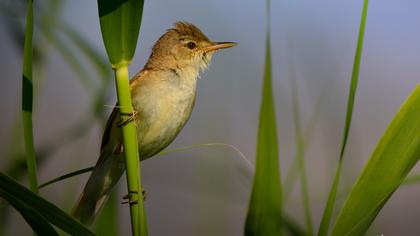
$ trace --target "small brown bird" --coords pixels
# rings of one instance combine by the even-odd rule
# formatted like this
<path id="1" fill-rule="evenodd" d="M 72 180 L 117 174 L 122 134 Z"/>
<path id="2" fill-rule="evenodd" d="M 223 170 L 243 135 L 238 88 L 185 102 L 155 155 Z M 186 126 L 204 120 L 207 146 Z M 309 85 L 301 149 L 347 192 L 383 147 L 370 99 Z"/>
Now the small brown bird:
<path id="1" fill-rule="evenodd" d="M 148 61 L 142 70 L 131 80 L 130 85 L 133 108 L 135 112 L 139 147 L 139 154 L 141 161 L 149 158 L 158 153 L 172 142 L 190 117 L 194 105 L 196 94 L 196 84 L 200 71 L 207 68 L 214 52 L 220 49 L 232 47 L 237 44 L 230 42 L 212 42 L 204 35 L 200 29 L 190 23 L 182 22 L 175 22 L 175 27 L 166 31 L 154 45 Z M 73 215 L 84 224 L 91 224 L 106 201 L 112 189 L 116 184 L 125 170 L 125 163 L 123 154 L 122 135 L 119 125 L 120 119 L 118 111 L 116 107 L 110 116 L 105 129 L 102 140 L 100 156 L 92 173 L 80 197 Z"/>

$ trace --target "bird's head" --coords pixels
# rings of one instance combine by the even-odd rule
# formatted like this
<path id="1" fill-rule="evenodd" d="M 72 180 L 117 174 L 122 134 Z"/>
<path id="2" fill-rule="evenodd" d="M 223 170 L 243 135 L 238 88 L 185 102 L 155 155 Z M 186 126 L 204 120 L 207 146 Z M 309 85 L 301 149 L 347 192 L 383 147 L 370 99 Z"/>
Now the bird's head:
<path id="1" fill-rule="evenodd" d="M 232 47 L 236 45 L 236 43 L 230 42 L 211 42 L 208 38 L 198 27 L 186 22 L 176 22 L 175 27 L 170 29 L 160 37 L 153 47 L 149 60 L 146 65 L 145 68 L 155 69 L 176 68 L 181 70 L 185 68 L 195 68 L 196 70 L 205 69 L 209 64 L 213 53 L 220 49 Z"/>

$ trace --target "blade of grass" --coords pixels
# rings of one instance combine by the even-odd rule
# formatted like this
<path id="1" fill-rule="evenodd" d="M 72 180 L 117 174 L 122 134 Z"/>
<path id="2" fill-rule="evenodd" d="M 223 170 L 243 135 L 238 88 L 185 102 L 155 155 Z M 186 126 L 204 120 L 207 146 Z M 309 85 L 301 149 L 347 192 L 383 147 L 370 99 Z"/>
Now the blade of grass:
<path id="1" fill-rule="evenodd" d="M 328 98 L 328 90 L 331 89 L 332 85 L 330 82 L 328 86 L 324 86 L 323 90 L 320 94 L 316 99 L 314 104 L 312 113 L 309 117 L 309 121 L 304 130 L 301 136 L 302 136 L 304 145 L 300 147 L 301 151 L 296 150 L 295 156 L 292 163 L 288 169 L 285 176 L 284 185 L 283 204 L 286 205 L 291 193 L 292 193 L 295 184 L 299 173 L 299 160 L 298 155 L 302 155 L 302 158 L 305 159 L 307 154 L 308 148 L 306 148 L 310 146 L 313 136 L 317 122 L 323 109 L 322 106 L 327 102 Z M 292 64 L 291 71 L 291 79 L 297 79 L 294 66 L 296 64 Z M 293 43 L 288 48 L 294 48 Z M 298 95 L 296 102 L 299 103 Z M 290 56 L 293 57 L 293 54 Z M 296 110 L 299 111 L 299 109 Z"/>
<path id="2" fill-rule="evenodd" d="M 313 235 L 313 226 L 311 212 L 307 179 L 304 156 L 305 154 L 305 143 L 302 130 L 301 123 L 302 123 L 300 115 L 299 100 L 298 88 L 295 73 L 294 64 L 291 64 L 291 86 L 292 98 L 293 116 L 295 133 L 296 145 L 296 157 L 298 169 L 300 176 L 301 183 L 300 183 L 302 195 L 304 209 L 305 221 L 308 235 Z"/>
<path id="3" fill-rule="evenodd" d="M 45 235 L 58 236 L 58 234 L 55 230 L 48 222 L 45 218 L 33 209 L 27 205 L 18 200 L 12 195 L 1 189 L 0 190 L 0 196 L 4 197 L 4 199 L 8 201 L 22 216 L 25 220 L 31 227 L 36 234 L 39 235 Z"/>
<path id="4" fill-rule="evenodd" d="M 71 177 L 75 176 L 92 171 L 95 168 L 93 167 L 90 167 L 86 168 L 72 172 L 69 173 L 58 177 L 44 183 L 40 185 L 39 186 L 40 189 L 49 185 L 66 179 Z"/>
<path id="5" fill-rule="evenodd" d="M 36 165 L 35 149 L 34 145 L 33 128 L 32 116 L 33 96 L 32 63 L 32 59 L 33 49 L 32 45 L 33 31 L 33 0 L 28 0 L 28 7 L 26 21 L 26 26 L 24 48 L 23 68 L 22 85 L 22 111 L 23 121 L 24 141 L 26 153 L 27 173 L 28 171 L 29 184 L 31 191 L 37 194 L 38 192 L 38 187 Z"/>
<path id="6" fill-rule="evenodd" d="M 347 143 L 350 128 L 352 117 L 353 110 L 357 88 L 359 73 L 362 52 L 364 37 L 365 28 L 368 6 L 368 0 L 364 0 L 360 24 L 358 39 L 354 61 L 352 74 L 348 98 L 347 103 L 347 110 L 346 115 L 345 124 L 339 158 L 337 167 L 334 179 L 323 214 L 321 222 L 318 233 L 318 236 L 324 236 L 328 234 L 330 224 L 335 203 L 338 187 L 340 180 L 344 154 Z"/>
<path id="7" fill-rule="evenodd" d="M 38 196 L 1 172 L 0 173 L 0 197 L 6 198 L 9 196 L 11 196 L 27 205 L 50 222 L 71 235 L 93 235 L 93 233 L 91 232 L 73 218 L 63 211 L 56 206 L 50 203 L 44 199 Z"/>
<path id="8" fill-rule="evenodd" d="M 263 235 L 267 236 L 274 235 L 282 235 L 282 195 L 278 155 L 278 148 L 276 123 L 273 94 L 272 90 L 271 67 L 271 55 L 269 27 L 269 16 L 270 0 L 267 1 L 267 20 L 265 62 L 264 77 L 262 88 L 262 100 L 260 108 L 260 117 L 257 141 L 256 166 L 252 190 L 245 225 L 245 235 L 249 236 L 256 235 Z"/>
<path id="9" fill-rule="evenodd" d="M 313 114 L 310 115 L 310 121 L 307 125 L 302 135 L 304 146 L 299 148 L 303 149 L 300 151 L 296 151 L 295 156 L 291 165 L 288 169 L 286 175 L 284 183 L 284 193 L 283 197 L 284 201 L 283 204 L 286 204 L 289 198 L 295 184 L 297 177 L 299 173 L 299 155 L 302 155 L 302 158 L 305 158 L 308 149 L 307 148 L 310 144 L 314 133 L 315 125 L 317 122 L 321 110 L 321 106 L 326 98 L 323 93 L 317 100 L 314 110 Z"/>
<path id="10" fill-rule="evenodd" d="M 308 232 L 308 236 L 313 234 L 313 228 L 311 212 L 308 187 L 306 171 L 304 157 L 304 142 L 299 124 L 300 120 L 299 115 L 297 115 L 297 111 L 294 111 L 295 121 L 295 127 L 297 136 L 296 139 L 297 147 L 297 151 L 296 158 L 298 158 L 298 165 L 300 176 L 301 184 L 300 182 L 302 195 L 306 227 Z M 294 107 L 297 108 L 299 107 Z"/>
<path id="11" fill-rule="evenodd" d="M 407 175 L 420 158 L 420 84 L 416 88 L 405 102 L 388 127 L 375 149 L 371 157 L 358 179 L 339 214 L 333 228 L 332 235 L 342 235 L 346 234 L 355 235 L 363 235 L 367 230 L 383 206 L 404 180 Z"/>
<path id="12" fill-rule="evenodd" d="M 115 78 L 119 109 L 120 115 L 122 119 L 128 119 L 134 115 L 130 92 L 128 67 L 135 52 L 140 28 L 144 1 L 142 0 L 120 0 L 114 1 L 98 0 L 99 17 L 102 35 L 109 60 L 115 72 Z M 134 122 L 130 122 L 122 127 L 123 144 L 124 150 L 127 184 L 129 195 L 130 197 L 129 202 L 137 202 L 137 204 L 130 204 L 130 214 L 131 218 L 132 234 L 136 236 L 140 235 L 145 236 L 148 234 L 145 209 L 143 199 L 142 192 L 139 154 L 138 150 L 137 135 L 136 127 Z"/>

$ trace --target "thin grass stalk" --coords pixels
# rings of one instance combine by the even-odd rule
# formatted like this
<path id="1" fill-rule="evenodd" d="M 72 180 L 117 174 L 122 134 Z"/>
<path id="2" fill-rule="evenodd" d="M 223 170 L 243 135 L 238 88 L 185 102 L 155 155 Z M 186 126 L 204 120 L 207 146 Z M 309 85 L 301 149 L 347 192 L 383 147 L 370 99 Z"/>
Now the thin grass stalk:
<path id="1" fill-rule="evenodd" d="M 32 113 L 33 101 L 32 67 L 33 45 L 32 47 L 33 33 L 33 0 L 28 0 L 28 8 L 26 22 L 26 26 L 24 48 L 23 68 L 22 85 L 22 113 L 23 119 L 24 141 L 26 153 L 26 157 L 27 169 L 29 181 L 29 187 L 32 192 L 38 194 L 38 187 L 36 162 L 34 142 L 33 131 Z"/>
<path id="2" fill-rule="evenodd" d="M 296 142 L 296 155 L 300 177 L 300 181 L 302 196 L 304 212 L 306 228 L 308 235 L 313 235 L 313 225 L 312 220 L 310 203 L 308 187 L 307 178 L 307 174 L 305 166 L 305 161 L 304 157 L 305 153 L 305 144 L 301 124 L 301 120 L 299 104 L 299 99 L 296 81 L 296 77 L 292 76 L 291 80 L 292 86 L 292 95 L 293 111 L 294 123 Z M 291 71 L 294 72 L 294 70 Z"/>
<path id="3" fill-rule="evenodd" d="M 176 148 L 164 150 L 160 152 L 155 155 L 156 156 L 164 155 L 181 151 L 195 148 L 199 148 L 214 147 L 216 146 L 229 148 L 236 152 L 239 156 L 240 160 L 244 162 L 246 164 L 250 171 L 253 171 L 254 167 L 252 164 L 238 148 L 233 145 L 225 143 L 205 143 L 203 144 L 198 144 L 187 146 Z M 72 177 L 87 173 L 93 170 L 95 166 L 91 166 L 86 168 L 70 172 L 43 183 L 39 186 L 40 189 L 50 185 L 54 183 L 62 181 Z"/>
<path id="4" fill-rule="evenodd" d="M 123 143 L 125 158 L 127 183 L 130 199 L 130 210 L 132 230 L 133 235 L 139 235 L 143 236 L 147 235 L 147 225 L 143 199 L 141 192 L 142 186 L 141 188 L 140 171 L 140 162 L 138 149 L 137 134 L 136 128 L 134 122 L 129 122 L 122 127 Z M 135 116 L 131 101 L 131 97 L 129 85 L 128 67 L 127 65 L 123 65 L 115 69 L 115 75 L 119 108 L 122 119 L 130 119 L 130 116 Z"/>
<path id="5" fill-rule="evenodd" d="M 349 132 L 351 124 L 353 110 L 357 88 L 360 66 L 364 37 L 366 21 L 368 6 L 368 0 L 364 0 L 360 24 L 358 39 L 354 61 L 352 74 L 348 98 L 345 124 L 342 141 L 338 165 L 334 179 L 323 215 L 318 233 L 318 236 L 324 236 L 328 234 L 328 232 L 334 208 L 337 192 L 338 187 L 340 180 L 341 172 L 343 163 L 343 159 L 348 139 Z"/>
<path id="6" fill-rule="evenodd" d="M 293 116 L 299 118 L 294 118 L 294 122 L 298 122 L 299 129 L 295 127 L 296 145 L 296 150 L 294 158 L 292 163 L 286 172 L 284 185 L 283 203 L 285 206 L 292 192 L 298 176 L 300 171 L 299 168 L 299 160 L 301 159 L 305 160 L 307 152 L 307 147 L 309 146 L 313 136 L 316 123 L 322 110 L 321 106 L 325 101 L 326 98 L 325 95 L 328 88 L 326 86 L 320 96 L 316 100 L 312 114 L 310 116 L 309 122 L 306 126 L 305 129 L 301 128 L 303 126 L 302 122 L 300 118 L 299 99 L 297 86 L 295 82 L 297 79 L 295 65 L 293 60 L 290 64 L 291 79 L 292 91 L 292 99 L 293 111 L 297 113 Z M 294 47 L 292 43 L 289 47 L 293 49 Z M 290 55 L 293 59 L 294 54 Z M 297 134 L 297 130 L 301 131 Z M 303 144 L 299 145 L 300 141 Z"/>

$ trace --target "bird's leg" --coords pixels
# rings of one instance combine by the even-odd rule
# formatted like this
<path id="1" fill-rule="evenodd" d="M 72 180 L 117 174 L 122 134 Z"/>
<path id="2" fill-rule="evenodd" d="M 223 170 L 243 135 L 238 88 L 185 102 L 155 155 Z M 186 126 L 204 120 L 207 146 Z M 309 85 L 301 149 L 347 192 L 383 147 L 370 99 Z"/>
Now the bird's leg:
<path id="1" fill-rule="evenodd" d="M 133 110 L 133 112 L 129 113 L 121 113 L 121 115 L 125 116 L 129 116 L 126 118 L 122 118 L 118 123 L 118 127 L 120 128 L 135 120 L 137 115 L 137 112 Z"/>
<path id="2" fill-rule="evenodd" d="M 134 194 L 138 194 L 138 192 L 136 191 L 128 191 L 130 192 L 126 195 L 122 197 L 124 198 L 122 199 L 127 200 L 120 203 L 123 204 L 136 204 L 138 203 L 137 200 L 132 200 L 133 193 Z M 146 200 L 146 192 L 144 188 L 142 188 L 142 196 L 143 200 Z"/>

